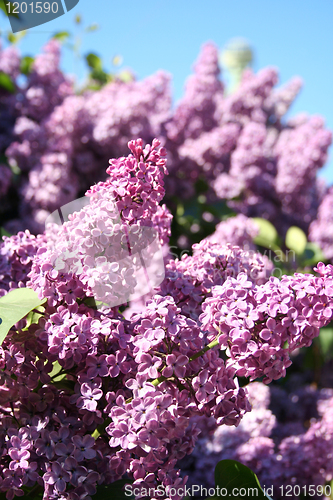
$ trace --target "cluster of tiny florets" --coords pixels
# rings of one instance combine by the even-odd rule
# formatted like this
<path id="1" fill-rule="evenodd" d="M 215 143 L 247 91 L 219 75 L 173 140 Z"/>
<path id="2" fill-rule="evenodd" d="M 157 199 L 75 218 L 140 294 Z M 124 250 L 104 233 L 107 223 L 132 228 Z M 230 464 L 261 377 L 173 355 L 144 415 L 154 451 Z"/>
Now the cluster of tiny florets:
<path id="1" fill-rule="evenodd" d="M 169 155 L 169 175 L 166 181 L 166 204 L 171 207 L 175 196 L 184 199 L 194 196 L 198 179 L 206 183 L 208 200 L 225 199 L 232 209 L 249 217 L 263 217 L 269 219 L 283 235 L 291 225 L 297 225 L 307 231 L 310 223 L 316 220 L 318 208 L 328 188 L 316 178 L 317 172 L 325 163 L 331 136 L 321 117 L 301 115 L 287 121 L 283 117 L 302 87 L 301 78 L 295 77 L 283 87 L 276 89 L 278 74 L 276 69 L 268 67 L 255 74 L 249 69 L 244 72 L 239 88 L 231 94 L 227 94 L 220 79 L 217 47 L 212 43 L 205 44 L 194 66 L 194 72 L 188 79 L 184 96 L 173 109 L 169 75 L 161 71 L 141 81 L 132 80 L 126 83 L 117 79 L 97 90 L 86 90 L 83 95 L 75 95 L 72 81 L 59 70 L 60 46 L 52 39 L 33 63 L 25 89 L 16 84 L 21 59 L 15 49 L 0 51 L 0 69 L 11 77 L 15 83 L 15 91 L 12 95 L 1 91 L 0 102 L 2 121 L 0 136 L 0 149 L 6 155 L 11 166 L 20 169 L 21 175 L 18 183 L 11 182 L 12 189 L 20 194 L 19 218 L 13 218 L 13 198 L 7 194 L 6 205 L 7 218 L 6 227 L 11 233 L 27 227 L 34 233 L 43 232 L 45 220 L 52 211 L 76 198 L 93 184 L 105 178 L 105 164 L 109 158 L 125 155 L 128 141 L 139 136 L 148 143 L 158 136 Z M 8 192 L 9 172 L 7 172 L 3 187 L 0 183 L 0 193 Z"/>
<path id="2" fill-rule="evenodd" d="M 27 232 L 5 239 L 0 248 L 3 258 L 0 279 L 2 294 L 17 286 L 28 285 L 47 301 L 39 312 L 38 323 L 22 321 L 7 336 L 0 350 L 1 378 L 0 388 L 1 425 L 0 491 L 6 492 L 7 499 L 22 495 L 22 487 L 43 487 L 45 498 L 75 500 L 95 494 L 97 484 L 109 484 L 123 477 L 132 479 L 135 485 L 145 487 L 185 485 L 187 478 L 181 476 L 177 464 L 192 452 L 202 429 L 200 418 L 209 418 L 213 426 L 238 426 L 250 407 L 247 389 L 239 386 L 237 375 L 253 380 L 263 377 L 266 383 L 284 376 L 290 362 L 290 354 L 301 346 L 309 346 L 321 327 L 331 320 L 333 308 L 333 268 L 320 263 L 316 269 L 318 276 L 298 274 L 277 279 L 266 275 L 265 261 L 260 255 L 231 245 L 205 240 L 193 247 L 193 256 L 185 255 L 179 260 L 166 257 L 164 281 L 146 294 L 140 310 L 125 317 L 118 311 L 118 305 L 126 303 L 136 276 L 122 273 L 119 261 L 135 233 L 136 250 L 145 257 L 147 240 L 139 231 L 152 231 L 159 246 L 165 245 L 170 231 L 171 214 L 160 203 L 164 195 L 165 151 L 157 140 L 144 148 L 141 140 L 129 142 L 131 155 L 110 162 L 107 180 L 92 187 L 85 198 L 83 208 L 68 216 L 63 225 L 50 224 L 44 236 L 35 238 Z M 248 240 L 255 230 L 251 225 L 247 234 L 241 227 L 244 221 L 239 220 L 240 231 Z M 109 293 L 118 296 L 117 308 L 108 304 Z M 23 271 L 25 265 L 30 272 L 28 278 Z M 100 299 L 102 307 L 95 307 Z"/>

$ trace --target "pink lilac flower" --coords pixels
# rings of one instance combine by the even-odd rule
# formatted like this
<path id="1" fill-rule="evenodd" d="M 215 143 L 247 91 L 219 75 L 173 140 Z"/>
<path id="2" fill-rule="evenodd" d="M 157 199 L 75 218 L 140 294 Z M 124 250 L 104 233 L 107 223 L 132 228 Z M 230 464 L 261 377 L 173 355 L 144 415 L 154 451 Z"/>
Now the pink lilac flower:
<path id="1" fill-rule="evenodd" d="M 92 299 L 95 285 L 104 272 L 101 252 L 112 229 L 117 234 L 113 247 L 121 255 L 126 234 L 130 235 L 141 227 L 152 228 L 155 223 L 160 242 L 165 244 L 165 221 L 158 208 L 164 194 L 165 152 L 155 140 L 149 148 L 139 139 L 130 143 L 131 155 L 111 161 L 108 180 L 91 188 L 89 195 L 91 202 L 69 218 L 62 228 L 50 228 L 39 246 L 30 243 L 30 236 L 24 233 L 17 242 L 15 261 L 23 256 L 31 266 L 28 285 L 41 296 L 49 295 L 37 324 L 11 330 L 0 348 L 0 439 L 0 491 L 22 496 L 22 485 L 32 489 L 36 481 L 43 481 L 45 495 L 51 498 L 61 496 L 73 500 L 95 494 L 96 484 L 109 484 L 125 476 L 134 479 L 134 485 L 163 486 L 186 483 L 177 464 L 193 452 L 203 426 L 200 420 L 204 416 L 209 422 L 208 429 L 241 427 L 244 416 L 250 412 L 249 391 L 238 383 L 238 375 L 251 380 L 263 378 L 266 383 L 283 377 L 295 351 L 310 345 L 321 327 L 329 324 L 333 309 L 333 267 L 319 262 L 316 268 L 317 275 L 299 273 L 279 279 L 265 275 L 265 263 L 259 254 L 232 245 L 204 240 L 195 246 L 193 256 L 185 255 L 180 259 L 167 259 L 164 281 L 145 296 L 145 304 L 127 320 L 117 307 L 96 308 Z M 274 419 L 268 411 L 256 415 L 237 453 L 242 453 L 251 464 L 266 457 L 268 465 L 274 456 L 270 434 Z M 80 244 L 77 268 L 56 269 L 55 258 L 66 243 L 65 236 Z M 302 442 L 302 451 L 315 446 L 316 422 Z M 296 448 L 294 440 L 283 442 L 292 463 Z M 15 272 L 14 264 L 7 269 L 5 294 Z M 253 429 L 258 425 L 268 432 L 260 438 Z M 98 264 L 95 274 L 89 271 L 91 258 Z M 268 398 L 260 390 L 256 405 Z M 115 203 L 124 214 L 124 219 L 114 212 Z M 141 252 L 144 238 L 139 238 L 137 244 Z M 67 255 L 70 264 L 76 264 L 74 256 Z M 123 189 L 129 198 L 123 205 Z M 201 68 L 215 78 L 210 68 Z M 117 224 L 122 224 L 124 231 L 119 233 Z M 318 452 L 316 466 L 322 463 Z M 256 445 L 250 439 L 259 438 Z"/>
<path id="2" fill-rule="evenodd" d="M 72 437 L 72 440 L 76 447 L 74 452 L 74 456 L 77 461 L 81 461 L 85 458 L 86 459 L 91 459 L 96 456 L 96 452 L 93 448 L 95 444 L 95 441 L 93 437 L 89 435 L 85 435 L 83 438 L 78 435 Z"/>
<path id="3" fill-rule="evenodd" d="M 61 466 L 58 462 L 53 462 L 51 467 L 51 471 L 44 474 L 43 478 L 46 483 L 55 486 L 58 492 L 63 493 L 66 488 L 66 484 L 70 479 L 70 474 L 65 470 Z"/>

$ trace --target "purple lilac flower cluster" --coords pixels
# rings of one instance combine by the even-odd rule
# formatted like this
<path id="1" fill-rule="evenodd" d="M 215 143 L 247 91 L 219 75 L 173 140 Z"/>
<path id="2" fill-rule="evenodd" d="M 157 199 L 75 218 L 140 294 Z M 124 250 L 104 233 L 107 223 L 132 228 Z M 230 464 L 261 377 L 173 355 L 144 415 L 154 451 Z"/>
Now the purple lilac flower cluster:
<path id="1" fill-rule="evenodd" d="M 166 265 L 166 274 L 165 279 L 160 288 L 159 293 L 166 295 L 171 295 L 184 314 L 198 321 L 205 298 L 211 295 L 214 286 L 221 285 L 230 277 L 236 277 L 241 273 L 247 276 L 249 280 L 258 283 L 266 281 L 270 273 L 270 268 L 265 266 L 266 261 L 259 253 L 251 252 L 230 244 L 226 245 L 217 243 L 213 243 L 207 240 L 202 240 L 200 244 L 193 245 L 194 256 L 184 254 L 180 260 L 170 260 Z"/>
<path id="2" fill-rule="evenodd" d="M 127 302 L 138 284 L 135 278 L 136 264 L 141 264 L 139 257 L 135 263 L 129 255 L 129 250 L 137 255 L 144 250 L 150 236 L 155 236 L 154 229 L 160 245 L 166 243 L 170 235 L 171 216 L 167 208 L 159 205 L 164 195 L 163 178 L 166 173 L 165 149 L 160 147 L 158 139 L 154 140 L 152 146 L 143 147 L 142 139 L 128 143 L 132 153 L 128 158 L 122 157 L 117 160 L 110 160 L 110 165 L 107 170 L 110 178 L 95 185 L 86 193 L 86 201 L 90 202 L 80 211 L 69 216 L 70 220 L 62 225 L 56 236 L 50 243 L 48 252 L 45 247 L 39 250 L 32 281 L 38 284 L 38 294 L 49 297 L 55 302 L 66 294 L 71 293 L 73 303 L 83 290 L 73 285 L 71 278 L 58 281 L 53 279 L 51 264 L 49 265 L 50 275 L 43 276 L 43 263 L 51 262 L 58 272 L 80 274 L 80 281 L 87 286 L 94 297 L 111 305 L 119 305 Z M 153 259 L 153 255 L 145 255 L 145 259 Z"/>
<path id="3" fill-rule="evenodd" d="M 311 386 L 304 387 L 289 394 L 279 387 L 268 387 L 258 381 L 247 385 L 252 410 L 244 416 L 238 428 L 222 426 L 214 428 L 213 423 L 206 417 L 200 417 L 201 421 L 197 422 L 201 429 L 201 433 L 192 455 L 180 462 L 184 474 L 189 474 L 188 484 L 201 484 L 210 488 L 214 483 L 214 466 L 219 460 L 228 459 L 241 461 L 257 474 L 261 484 L 267 488 L 273 487 L 274 498 L 283 498 L 288 485 L 323 487 L 332 480 L 333 474 L 332 451 L 332 420 L 333 394 L 331 389 L 317 389 Z M 314 490 L 313 498 L 323 498 L 323 489 Z M 297 498 L 293 494 L 291 489 L 291 498 Z"/>
<path id="4" fill-rule="evenodd" d="M 21 221 L 12 222 L 8 229 L 13 230 L 27 226 L 35 232 L 42 231 L 46 217 L 54 210 L 76 198 L 78 194 L 86 191 L 92 184 L 105 178 L 105 163 L 111 158 L 126 153 L 127 143 L 131 138 L 139 135 L 150 142 L 156 135 L 160 135 L 160 123 L 164 121 L 169 111 L 171 99 L 168 93 L 168 76 L 161 72 L 141 82 L 124 83 L 118 80 L 96 92 L 88 91 L 83 95 L 74 95 L 73 85 L 59 70 L 60 45 L 53 39 L 44 49 L 44 53 L 36 58 L 28 85 L 16 106 L 21 111 L 14 128 L 15 139 L 6 151 L 10 164 L 16 165 L 26 174 L 22 176 L 20 187 L 21 203 L 20 207 Z"/>
<path id="5" fill-rule="evenodd" d="M 300 91 L 303 85 L 302 79 L 298 77 L 294 77 L 288 82 L 280 88 L 273 91 L 265 101 L 264 105 L 266 110 L 272 115 L 279 119 L 281 119 L 286 113 L 290 107 Z"/>
<path id="6" fill-rule="evenodd" d="M 5 151 L 13 140 L 14 135 L 13 131 L 16 119 L 18 115 L 17 111 L 15 107 L 16 101 L 15 93 L 17 89 L 15 84 L 15 80 L 19 74 L 20 70 L 20 58 L 16 48 L 10 47 L 2 50 L 0 43 L 0 73 L 6 75 L 9 80 L 10 88 L 0 87 L 0 113 L 1 117 L 0 130 L 0 153 L 2 157 L 0 168 L 0 217 L 8 211 L 13 218 L 11 197 L 13 197 L 13 187 L 11 190 L 13 177 L 11 169 L 4 162 L 4 155 Z"/>
<path id="7" fill-rule="evenodd" d="M 221 91 L 209 95 L 211 106 L 206 105 L 206 118 L 210 128 L 185 139 L 179 149 L 179 161 L 176 162 L 178 174 L 190 163 L 191 178 L 203 174 L 220 198 L 241 198 L 236 202 L 231 203 L 232 207 L 249 216 L 265 216 L 281 229 L 293 223 L 301 225 L 305 229 L 315 217 L 317 208 L 322 196 L 322 188 L 314 182 L 317 170 L 325 163 L 327 149 L 331 141 L 331 134 L 326 130 L 318 118 L 304 119 L 304 123 L 292 122 L 285 124 L 280 120 L 301 88 L 301 80 L 296 78 L 283 88 L 276 91 L 272 88 L 277 82 L 277 72 L 270 67 L 254 75 L 249 70 L 245 72 L 239 89 L 230 96 L 221 96 Z M 203 51 L 198 63 L 204 68 L 209 67 L 204 61 L 210 62 L 209 73 L 218 80 L 218 70 L 217 57 L 213 58 L 214 46 L 210 45 Z M 286 136 L 292 132 L 293 139 L 287 149 L 283 146 Z M 288 197 L 282 186 L 287 186 L 295 194 Z M 297 161 L 302 162 L 302 168 L 296 170 L 292 165 Z M 311 146 L 307 140 L 308 134 L 312 135 Z M 198 79 L 203 72 L 196 69 Z M 288 179 L 293 171 L 292 184 Z M 177 109 L 181 110 L 181 103 L 174 113 L 177 117 Z M 297 198 L 297 207 L 291 204 Z M 185 93 L 184 102 L 188 99 Z M 214 72 L 212 66 L 214 62 L 215 66 Z M 193 108 L 193 118 L 196 113 Z M 294 150 L 292 144 L 297 144 Z"/>
<path id="8" fill-rule="evenodd" d="M 15 96 L 3 87 L 0 87 L 0 109 L 1 113 L 0 136 L 0 151 L 3 153 L 13 139 L 13 129 L 17 115 L 15 108 Z M 0 44 L 0 72 L 4 73 L 9 76 L 14 83 L 20 72 L 20 58 L 17 50 L 13 47 L 9 47 L 3 50 Z"/>
<path id="9" fill-rule="evenodd" d="M 226 220 L 221 222 L 217 225 L 213 234 L 207 237 L 207 240 L 215 243 L 224 244 L 230 244 L 244 248 L 250 249 L 254 249 L 253 239 L 259 234 L 259 227 L 254 221 L 241 214 L 234 217 L 231 217 Z"/>
<path id="10" fill-rule="evenodd" d="M 137 313 L 126 320 L 117 307 L 96 309 L 91 304 L 95 283 L 87 277 L 87 268 L 95 258 L 105 262 L 108 234 L 119 225 L 126 235 L 134 228 L 160 225 L 160 244 L 165 244 L 169 231 L 170 215 L 159 205 L 164 195 L 165 151 L 157 140 L 146 147 L 140 139 L 129 143 L 131 155 L 111 161 L 106 181 L 92 187 L 87 194 L 87 204 L 60 227 L 51 226 L 39 241 L 26 232 L 5 240 L 1 247 L 7 265 L 4 274 L 5 294 L 15 278 L 24 283 L 24 277 L 16 273 L 25 260 L 32 265 L 27 285 L 47 299 L 39 321 L 10 331 L 0 350 L 0 404 L 1 424 L 0 489 L 9 500 L 24 493 L 23 487 L 44 489 L 44 499 L 80 500 L 95 494 L 97 484 L 109 484 L 123 477 L 132 478 L 135 485 L 149 488 L 159 485 L 176 487 L 185 484 L 177 463 L 193 451 L 201 429 L 200 420 L 203 416 L 211 420 L 210 428 L 239 425 L 243 417 L 250 409 L 247 389 L 238 385 L 237 374 L 252 379 L 265 376 L 266 383 L 285 375 L 285 368 L 290 365 L 289 354 L 302 345 L 309 346 L 321 327 L 330 321 L 333 308 L 333 266 L 319 264 L 316 269 L 318 276 L 298 274 L 277 279 L 260 277 L 265 265 L 258 254 L 250 255 L 238 247 L 203 241 L 194 248 L 194 255 L 167 261 L 165 279 Z M 78 243 L 80 267 L 57 269 L 53 259 L 69 235 Z M 8 246 L 11 241 L 21 247 L 11 256 Z M 115 223 L 113 217 L 115 204 L 120 215 Z"/>
<path id="11" fill-rule="evenodd" d="M 202 304 L 205 298 L 211 295 L 212 286 L 223 284 L 228 277 L 237 277 L 239 273 L 246 273 L 249 279 L 259 284 L 266 282 L 272 272 L 273 266 L 271 261 L 264 255 L 258 254 L 252 242 L 252 238 L 257 232 L 257 226 L 250 220 L 241 214 L 236 217 L 220 223 L 215 233 L 193 246 L 193 256 L 184 253 L 181 259 L 174 259 L 166 246 L 165 267 L 165 279 L 157 291 L 160 295 L 170 295 L 174 298 L 175 302 L 185 315 L 197 321 L 202 311 Z M 129 306 L 124 313 L 126 317 L 130 318 L 132 313 L 139 311 L 144 307 L 146 300 L 152 297 L 152 292 L 134 301 Z M 226 243 L 225 234 L 230 234 L 230 243 Z M 240 245 L 241 241 L 245 244 Z"/>
<path id="12" fill-rule="evenodd" d="M 22 88 L 17 87 L 17 91 L 10 97 L 13 102 L 14 126 L 11 141 L 7 145 L 6 155 L 11 166 L 19 169 L 22 173 L 18 187 L 21 200 L 19 209 L 21 214 L 22 222 L 14 220 L 8 223 L 8 228 L 12 233 L 28 227 L 35 233 L 42 232 L 42 225 L 49 212 L 44 211 L 48 206 L 45 200 L 50 199 L 50 208 L 58 207 L 58 201 L 66 203 L 75 197 L 76 191 L 71 189 L 71 185 L 75 185 L 75 179 L 72 179 L 68 170 L 68 159 L 64 152 L 57 154 L 49 141 L 46 151 L 47 137 L 44 130 L 44 125 L 55 108 L 61 104 L 66 97 L 73 94 L 73 83 L 59 70 L 60 54 L 60 44 L 53 39 L 45 45 L 42 55 L 38 55 L 34 61 L 26 85 Z M 15 72 L 10 74 L 6 69 L 3 70 L 15 80 L 19 74 L 19 59 L 17 55 L 18 67 Z M 38 196 L 38 186 L 42 187 Z M 34 211 L 34 216 L 31 220 L 31 212 Z M 16 213 L 18 207 L 14 206 Z"/>
<path id="13" fill-rule="evenodd" d="M 328 323 L 332 316 L 331 298 L 333 291 L 333 278 L 328 276 L 329 270 L 322 263 L 317 269 L 321 277 L 297 273 L 293 276 L 283 276 L 281 280 L 272 276 L 265 284 L 255 285 L 242 272 L 236 278 L 230 278 L 220 286 L 213 287 L 212 296 L 206 299 L 202 306 L 204 312 L 200 317 L 203 330 L 208 332 L 209 341 L 217 336 L 221 348 L 225 350 L 228 357 L 227 366 L 235 367 L 237 376 L 244 376 L 252 380 L 263 377 L 266 384 L 285 375 L 286 369 L 291 363 L 289 355 L 295 349 L 311 345 L 313 338 L 319 336 L 319 328 Z"/>
<path id="14" fill-rule="evenodd" d="M 7 193 L 11 184 L 12 178 L 12 173 L 10 169 L 6 165 L 2 164 L 0 164 L 0 195 L 3 199 Z"/>
<path id="15" fill-rule="evenodd" d="M 126 144 L 133 137 L 141 136 L 146 143 L 158 136 L 168 153 L 170 174 L 166 182 L 166 201 L 171 207 L 173 195 L 184 198 L 193 196 L 198 178 L 208 183 L 207 199 L 213 203 L 219 199 L 226 199 L 233 209 L 250 217 L 256 216 L 268 218 L 283 235 L 290 225 L 298 225 L 307 231 L 309 225 L 316 217 L 318 208 L 327 188 L 316 179 L 317 172 L 325 163 L 331 136 L 320 117 L 301 116 L 285 122 L 283 116 L 301 88 L 301 79 L 294 78 L 282 88 L 274 90 L 279 76 L 274 68 L 266 68 L 256 74 L 246 69 L 239 89 L 230 95 L 226 95 L 219 74 L 217 47 L 212 43 L 205 44 L 187 83 L 184 96 L 173 110 L 169 75 L 160 71 L 142 81 L 123 82 L 116 80 L 95 91 L 87 90 L 81 95 L 74 95 L 72 82 L 59 71 L 59 46 L 53 39 L 35 60 L 26 88 L 18 90 L 12 97 L 13 104 L 10 119 L 14 126 L 15 137 L 4 145 L 10 165 L 18 166 L 22 173 L 18 188 L 20 198 L 19 217 L 6 224 L 10 231 L 28 228 L 34 232 L 42 232 L 46 217 L 56 208 L 71 201 L 105 176 L 104 165 L 109 158 L 126 154 Z M 10 58 L 3 50 L 3 70 L 14 77 L 18 70 L 18 56 Z M 13 126 L 6 125 L 11 137 Z"/>
<path id="16" fill-rule="evenodd" d="M 73 94 L 72 82 L 66 77 L 63 74 L 59 68 L 60 60 L 60 44 L 54 39 L 52 39 L 44 46 L 43 53 L 37 56 L 33 63 L 32 70 L 28 77 L 28 83 L 25 89 L 24 96 L 16 105 L 22 115 L 27 117 L 35 121 L 40 122 L 48 116 L 53 111 L 56 106 L 60 105 L 67 96 Z"/>
<path id="17" fill-rule="evenodd" d="M 331 133 L 324 129 L 324 122 L 322 118 L 317 116 L 313 116 L 304 123 L 293 130 L 284 130 L 280 135 L 275 147 L 275 151 L 277 158 L 277 174 L 275 184 L 276 190 L 286 213 L 291 214 L 300 225 L 304 224 L 309 224 L 315 218 L 321 196 L 321 189 L 316 180 L 316 174 L 319 168 L 321 168 L 327 159 L 327 150 L 332 141 Z M 297 177 L 293 176 L 292 172 L 297 172 Z"/>
<path id="18" fill-rule="evenodd" d="M 33 259 L 39 247 L 47 242 L 44 235 L 33 236 L 28 230 L 24 232 L 20 232 L 16 235 L 9 237 L 4 236 L 0 248 L 0 296 L 4 295 L 10 290 L 18 287 L 22 287 L 26 286 L 28 280 L 28 276 L 31 270 Z"/>

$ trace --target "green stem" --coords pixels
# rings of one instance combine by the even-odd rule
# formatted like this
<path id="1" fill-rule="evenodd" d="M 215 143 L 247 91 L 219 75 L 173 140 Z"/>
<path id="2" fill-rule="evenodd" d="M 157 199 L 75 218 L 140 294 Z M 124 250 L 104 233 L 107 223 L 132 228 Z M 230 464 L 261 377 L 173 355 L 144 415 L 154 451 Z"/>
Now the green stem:
<path id="1" fill-rule="evenodd" d="M 155 386 L 159 385 L 160 383 L 168 379 L 162 375 L 161 376 L 153 380 L 151 383 Z"/>
<path id="2" fill-rule="evenodd" d="M 10 402 L 10 406 L 12 411 L 12 416 L 18 425 L 20 425 L 20 423 L 16 417 L 15 414 L 13 402 Z"/>
<path id="3" fill-rule="evenodd" d="M 25 495 L 31 497 L 32 497 L 37 494 L 42 493 L 43 493 L 43 487 L 41 485 L 37 484 Z"/>
<path id="4" fill-rule="evenodd" d="M 200 357 L 206 353 L 209 350 L 217 346 L 219 343 L 218 339 L 221 334 L 221 332 L 219 332 L 219 333 L 215 339 L 202 349 L 192 356 L 189 359 L 190 362 Z M 164 381 L 168 379 L 162 375 L 161 376 L 153 380 L 151 383 L 155 386 L 159 385 L 159 384 Z"/>
<path id="5" fill-rule="evenodd" d="M 33 312 L 40 315 L 45 316 L 46 316 L 46 313 L 38 310 L 39 309 L 33 308 L 35 309 L 31 309 L 33 310 L 29 312 Z"/>
<path id="6" fill-rule="evenodd" d="M 219 344 L 218 339 L 220 335 L 220 332 L 218 335 L 213 341 L 200 351 L 189 358 L 190 361 L 192 361 L 196 359 L 206 353 L 206 352 Z"/>
<path id="7" fill-rule="evenodd" d="M 189 359 L 190 362 L 198 358 L 203 355 L 209 350 L 215 347 L 219 344 L 218 339 L 221 334 L 221 333 L 220 329 L 219 332 L 215 339 L 202 349 L 192 356 Z M 169 379 L 161 374 L 158 378 L 154 379 L 151 383 L 152 385 L 157 386 L 161 383 Z M 126 403 L 130 403 L 131 402 L 133 398 L 126 399 Z"/>

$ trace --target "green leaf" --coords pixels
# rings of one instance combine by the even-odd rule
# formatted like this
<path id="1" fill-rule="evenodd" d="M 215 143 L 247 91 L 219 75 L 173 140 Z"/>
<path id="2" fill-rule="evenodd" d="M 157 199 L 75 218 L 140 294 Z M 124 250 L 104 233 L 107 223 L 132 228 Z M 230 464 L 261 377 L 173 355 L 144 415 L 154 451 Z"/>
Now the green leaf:
<path id="1" fill-rule="evenodd" d="M 26 75 L 30 74 L 34 60 L 34 58 L 30 56 L 26 56 L 21 59 L 20 68 L 20 70 L 22 74 Z"/>
<path id="2" fill-rule="evenodd" d="M 52 38 L 54 38 L 61 42 L 65 42 L 67 39 L 71 37 L 71 34 L 69 32 L 65 31 L 61 31 L 54 34 Z"/>
<path id="3" fill-rule="evenodd" d="M 16 35 L 12 33 L 8 33 L 7 35 L 7 39 L 10 43 L 15 44 L 17 41 L 17 37 Z"/>
<path id="4" fill-rule="evenodd" d="M 62 367 L 58 361 L 55 361 L 53 364 L 53 368 L 51 372 L 49 374 L 51 378 L 54 376 L 56 376 L 62 369 Z"/>
<path id="5" fill-rule="evenodd" d="M 93 53 L 90 53 L 86 55 L 86 60 L 89 67 L 96 71 L 102 71 L 102 61 L 100 58 L 100 57 Z"/>
<path id="6" fill-rule="evenodd" d="M 219 487 L 221 491 L 224 488 L 223 492 L 228 492 L 225 496 L 234 498 L 251 499 L 255 498 L 260 500 L 270 498 L 264 494 L 257 477 L 248 467 L 234 460 L 222 460 L 216 465 L 215 472 L 215 479 L 216 487 Z M 234 495 L 237 491 L 240 495 Z M 245 488 L 245 489 L 240 492 L 241 488 Z M 241 494 L 246 491 L 245 495 Z"/>
<path id="7" fill-rule="evenodd" d="M 29 288 L 19 288 L 9 292 L 8 294 L 0 298 L 0 345 L 1 345 L 12 326 L 22 319 L 32 310 L 40 306 L 46 302 L 46 299 L 40 300 L 36 292 Z"/>
<path id="8" fill-rule="evenodd" d="M 99 438 L 97 437 L 101 437 L 99 436 L 101 435 L 97 428 L 95 430 L 91 435 L 95 440 Z"/>
<path id="9" fill-rule="evenodd" d="M 132 82 L 134 79 L 133 75 L 130 71 L 126 70 L 123 70 L 117 74 L 117 78 L 121 80 L 122 82 L 127 83 Z M 109 75 L 112 77 L 112 74 Z"/>
<path id="10" fill-rule="evenodd" d="M 305 248 L 305 250 L 303 256 L 304 261 L 302 262 L 304 266 L 310 266 L 316 264 L 321 261 L 325 261 L 326 259 L 321 249 L 317 244 L 312 242 L 308 242 Z"/>
<path id="11" fill-rule="evenodd" d="M 206 181 L 203 177 L 199 177 L 195 183 L 195 186 L 196 194 L 200 194 L 207 193 L 209 187 Z"/>
<path id="12" fill-rule="evenodd" d="M 81 24 L 82 20 L 82 16 L 79 14 L 78 13 L 75 17 L 75 23 L 77 24 Z"/>
<path id="13" fill-rule="evenodd" d="M 285 243 L 288 248 L 295 251 L 296 254 L 301 255 L 304 253 L 307 243 L 307 238 L 305 234 L 300 228 L 296 226 L 293 226 L 288 229 L 285 240 Z"/>
<path id="14" fill-rule="evenodd" d="M 331 359 L 333 356 L 333 328 L 331 327 L 320 328 L 320 333 L 318 338 L 320 346 L 323 356 L 327 359 Z"/>
<path id="15" fill-rule="evenodd" d="M 85 28 L 85 32 L 91 32 L 96 31 L 100 29 L 100 26 L 96 23 L 92 23 L 91 25 Z"/>
<path id="16" fill-rule="evenodd" d="M 5 73 L 1 71 L 0 72 L 0 87 L 4 88 L 6 90 L 11 93 L 14 93 L 16 89 L 15 85 L 9 76 Z"/>
<path id="17" fill-rule="evenodd" d="M 58 382 L 62 380 L 66 377 L 66 375 L 65 373 L 58 376 L 57 377 L 58 372 L 59 374 L 63 368 L 58 361 L 55 361 L 53 364 L 53 368 L 49 375 L 53 380 L 54 382 Z"/>
<path id="18" fill-rule="evenodd" d="M 200 219 L 201 215 L 202 207 L 198 204 L 196 199 L 190 199 L 185 202 L 184 207 L 184 215 L 185 217 L 190 216 L 194 217 L 192 218 Z"/>
<path id="19" fill-rule="evenodd" d="M 258 217 L 254 217 L 252 220 L 256 223 L 259 228 L 259 232 L 257 236 L 252 240 L 256 245 L 274 250 L 274 252 L 279 252 L 279 256 L 280 255 L 284 254 L 278 245 L 279 239 L 278 233 L 274 226 L 268 220 Z"/>
<path id="20" fill-rule="evenodd" d="M 84 91 L 89 90 L 97 91 L 101 89 L 102 85 L 97 83 L 88 83 L 83 89 L 83 91 L 81 90 L 81 94 L 79 95 L 82 95 Z"/>
<path id="21" fill-rule="evenodd" d="M 74 390 L 75 382 L 70 380 L 68 380 L 67 381 L 66 376 L 65 373 L 63 377 L 63 375 L 59 376 L 56 381 L 53 379 L 51 384 L 59 390 L 65 390 L 70 393 L 73 394 L 74 394 Z"/>
<path id="22" fill-rule="evenodd" d="M 216 202 L 213 204 L 208 204 L 207 207 L 208 211 L 210 212 L 221 220 L 221 221 L 233 216 L 237 215 L 236 214 L 227 204 L 224 200 L 219 200 L 221 201 Z"/>
<path id="23" fill-rule="evenodd" d="M 275 248 L 278 240 L 278 235 L 277 231 L 273 225 L 267 220 L 262 218 L 253 218 L 252 220 L 256 223 L 259 228 L 258 236 L 254 238 L 254 243 L 261 246 Z"/>
<path id="24" fill-rule="evenodd" d="M 23 30 L 16 34 L 10 33 L 8 33 L 7 38 L 10 43 L 15 44 L 17 43 L 23 38 L 27 35 L 27 30 Z"/>
<path id="25" fill-rule="evenodd" d="M 31 487 L 22 486 L 21 488 L 24 492 L 24 495 L 20 497 L 23 500 L 42 500 L 44 495 L 44 490 L 43 486 L 37 484 Z M 6 500 L 6 495 L 4 492 L 4 497 L 0 496 L 0 500 Z"/>
<path id="26" fill-rule="evenodd" d="M 119 66 L 123 63 L 123 59 L 121 55 L 116 55 L 112 58 L 112 62 L 113 66 Z"/>
<path id="27" fill-rule="evenodd" d="M 2 227 L 0 227 L 0 238 L 4 237 L 2 236 L 6 236 L 10 237 L 12 235 Z"/>
<path id="28" fill-rule="evenodd" d="M 27 324 L 24 330 L 26 330 L 33 324 L 37 324 L 41 316 L 42 318 L 42 314 L 40 314 L 36 311 L 40 311 L 42 313 L 45 309 L 44 307 L 40 306 L 35 308 L 33 309 L 35 310 L 30 311 L 28 315 L 27 316 Z"/>
<path id="29" fill-rule="evenodd" d="M 13 3 L 5 0 L 0 0 L 0 9 L 8 16 L 19 18 L 19 16 L 17 13 L 13 13 L 14 7 Z M 10 3 L 10 13 L 8 13 L 7 8 L 7 4 Z"/>
<path id="30" fill-rule="evenodd" d="M 84 302 L 85 305 L 94 309 L 97 309 L 96 301 L 94 297 L 89 297 L 85 299 Z"/>
<path id="31" fill-rule="evenodd" d="M 98 70 L 93 69 L 90 75 L 90 77 L 95 80 L 96 80 L 102 84 L 104 85 L 110 81 L 110 78 L 108 74 L 102 70 L 96 69 Z"/>
<path id="32" fill-rule="evenodd" d="M 100 307 L 104 305 L 105 306 L 107 306 L 107 304 L 102 302 L 103 301 L 96 301 L 94 297 L 88 297 L 83 301 L 86 306 L 87 304 L 87 306 L 97 310 Z"/>
<path id="33" fill-rule="evenodd" d="M 15 161 L 14 162 L 10 164 L 10 167 L 14 176 L 18 177 L 21 173 L 21 170 Z"/>
<path id="34" fill-rule="evenodd" d="M 101 485 L 97 486 L 97 490 L 94 496 L 94 500 L 123 500 L 128 499 L 130 500 L 135 498 L 129 494 L 130 490 L 126 492 L 124 488 L 126 484 L 132 483 L 132 481 L 128 479 L 122 479 L 117 481 L 116 481 L 111 484 L 107 485 Z"/>

